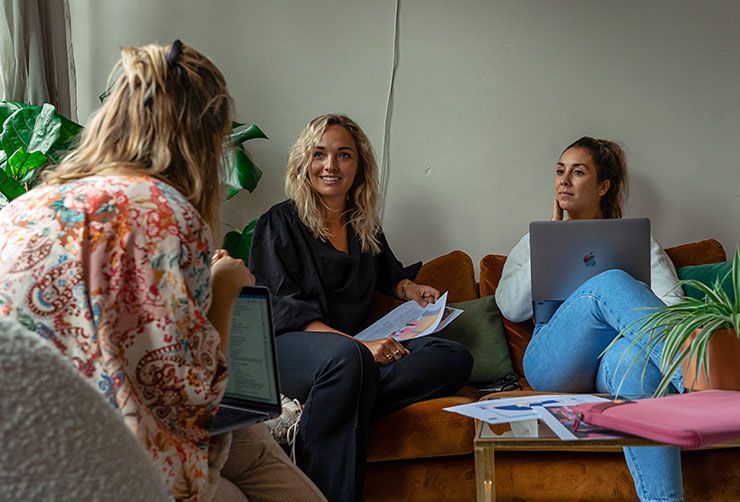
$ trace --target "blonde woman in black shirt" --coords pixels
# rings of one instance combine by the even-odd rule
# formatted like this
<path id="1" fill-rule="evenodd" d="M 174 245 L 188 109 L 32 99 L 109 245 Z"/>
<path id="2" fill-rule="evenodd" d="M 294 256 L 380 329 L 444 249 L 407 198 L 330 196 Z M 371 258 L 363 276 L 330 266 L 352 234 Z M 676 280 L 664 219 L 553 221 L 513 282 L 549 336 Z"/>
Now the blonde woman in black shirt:
<path id="1" fill-rule="evenodd" d="M 285 394 L 306 404 L 298 428 L 296 447 L 298 463 L 330 500 L 361 500 L 368 428 L 372 420 L 415 402 L 455 392 L 465 383 L 471 371 L 472 358 L 466 348 L 456 342 L 432 336 L 399 342 L 389 337 L 369 342 L 356 340 L 352 336 L 366 327 L 373 295 L 377 290 L 402 300 L 414 300 L 423 306 L 438 300 L 439 292 L 431 286 L 416 284 L 413 280 L 420 264 L 404 268 L 391 251 L 380 225 L 377 168 L 371 145 L 361 128 L 345 115 L 321 115 L 307 124 L 290 152 L 285 184 L 289 199 L 273 207 L 261 217 L 255 229 L 250 264 L 258 283 L 268 286 L 273 293 L 281 381 Z"/>

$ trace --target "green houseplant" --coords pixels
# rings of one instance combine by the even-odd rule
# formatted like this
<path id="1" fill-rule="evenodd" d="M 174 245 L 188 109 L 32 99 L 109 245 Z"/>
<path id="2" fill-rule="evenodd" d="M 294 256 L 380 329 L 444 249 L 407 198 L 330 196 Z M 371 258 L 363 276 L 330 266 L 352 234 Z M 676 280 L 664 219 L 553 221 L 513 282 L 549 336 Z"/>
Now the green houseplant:
<path id="1" fill-rule="evenodd" d="M 698 290 L 704 298 L 683 297 L 677 304 L 655 309 L 633 323 L 620 332 L 607 349 L 623 336 L 625 331 L 639 324 L 635 340 L 646 339 L 645 347 L 640 351 L 644 356 L 652 353 L 658 343 L 662 341 L 661 367 L 662 379 L 655 392 L 655 397 L 665 395 L 668 390 L 671 379 L 682 366 L 684 373 L 684 382 L 689 389 L 713 386 L 712 382 L 720 382 L 720 387 L 740 391 L 740 301 L 740 249 L 734 256 L 729 274 L 734 298 L 726 292 L 721 283 L 728 278 L 716 278 L 711 285 L 692 279 L 679 281 L 677 287 L 687 286 Z M 637 363 L 635 359 L 630 367 Z"/>
<path id="2" fill-rule="evenodd" d="M 40 173 L 46 166 L 59 162 L 64 155 L 74 144 L 83 127 L 59 114 L 53 105 L 45 103 L 41 106 L 9 101 L 0 101 L 0 122 L 2 129 L 0 136 L 0 193 L 10 201 L 29 190 L 37 180 Z M 246 127 L 240 122 L 233 122 L 232 131 L 228 140 L 231 146 L 224 157 L 227 175 L 226 186 L 226 195 L 229 200 L 242 190 L 251 192 L 255 189 L 262 175 L 261 171 L 250 159 L 243 144 L 248 140 L 267 137 L 256 124 Z"/>
<path id="3" fill-rule="evenodd" d="M 244 142 L 251 139 L 262 138 L 267 139 L 266 135 L 254 124 L 231 134 L 231 142 L 234 147 L 230 155 L 227 155 L 227 171 L 230 175 L 227 181 L 227 199 L 231 199 L 243 189 L 252 192 L 263 174 L 259 169 L 249 158 L 243 146 Z M 233 257 L 242 259 L 244 263 L 248 262 L 254 228 L 257 220 L 253 219 L 242 230 L 234 227 L 224 235 L 222 246 Z M 235 130 L 244 124 L 234 123 Z"/>
<path id="4" fill-rule="evenodd" d="M 0 193 L 9 201 L 28 191 L 36 182 L 42 169 L 49 164 L 58 162 L 75 141 L 83 127 L 58 114 L 54 106 L 47 103 L 40 106 L 8 101 L 0 101 L 0 123 L 2 127 L 0 134 Z"/>
<path id="5" fill-rule="evenodd" d="M 2 127 L 0 134 L 0 195 L 10 201 L 31 189 L 40 180 L 39 176 L 45 167 L 57 163 L 74 145 L 83 127 L 58 113 L 52 104 L 35 105 L 9 101 L 0 101 L 0 123 Z M 226 196 L 229 200 L 243 190 L 251 192 L 255 189 L 262 175 L 261 171 L 248 156 L 244 144 L 249 140 L 267 137 L 256 124 L 248 126 L 234 121 L 228 141 L 231 147 L 225 150 Z M 226 234 L 223 245 L 231 255 L 247 260 L 251 241 L 251 232 L 254 226 L 254 220 L 242 230 L 235 229 Z"/>

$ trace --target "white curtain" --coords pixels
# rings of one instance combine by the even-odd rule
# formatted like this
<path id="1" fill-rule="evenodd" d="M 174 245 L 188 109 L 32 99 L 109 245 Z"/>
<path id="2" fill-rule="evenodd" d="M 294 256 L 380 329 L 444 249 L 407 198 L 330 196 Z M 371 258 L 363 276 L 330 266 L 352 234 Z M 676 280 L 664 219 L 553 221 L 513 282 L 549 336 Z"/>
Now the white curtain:
<path id="1" fill-rule="evenodd" d="M 4 19 L 0 19 L 0 82 L 1 88 L 0 98 L 8 100 L 28 102 L 35 104 L 48 102 L 56 106 L 59 113 L 76 121 L 76 82 L 70 30 L 70 17 L 68 0 L 3 0 Z"/>

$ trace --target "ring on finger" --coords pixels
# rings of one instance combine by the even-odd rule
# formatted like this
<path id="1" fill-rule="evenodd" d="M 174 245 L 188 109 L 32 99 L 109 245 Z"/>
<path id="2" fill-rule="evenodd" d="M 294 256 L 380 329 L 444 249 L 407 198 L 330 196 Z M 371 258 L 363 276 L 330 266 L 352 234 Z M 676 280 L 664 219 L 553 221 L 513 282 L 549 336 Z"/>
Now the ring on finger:
<path id="1" fill-rule="evenodd" d="M 400 350 L 396 349 L 398 350 L 393 351 L 393 354 L 397 356 L 398 355 L 400 354 Z"/>
<path id="2" fill-rule="evenodd" d="M 391 354 L 385 354 L 386 359 L 390 360 L 393 359 L 393 355 Z"/>

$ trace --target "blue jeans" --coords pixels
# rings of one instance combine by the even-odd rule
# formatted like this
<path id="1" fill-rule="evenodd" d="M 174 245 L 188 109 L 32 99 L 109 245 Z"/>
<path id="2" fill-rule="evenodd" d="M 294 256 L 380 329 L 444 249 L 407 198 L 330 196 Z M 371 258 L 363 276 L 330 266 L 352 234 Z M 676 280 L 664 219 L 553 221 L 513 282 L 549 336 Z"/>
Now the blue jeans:
<path id="1" fill-rule="evenodd" d="M 627 331 L 624 336 L 599 359 L 599 356 L 620 331 L 648 313 L 638 309 L 642 307 L 663 307 L 663 303 L 646 285 L 620 270 L 609 270 L 589 279 L 563 303 L 547 324 L 537 326 L 525 354 L 523 363 L 527 380 L 535 390 L 580 393 L 596 392 L 615 394 L 618 388 L 621 395 L 638 394 L 652 394 L 662 377 L 659 368 L 662 345 L 657 345 L 647 361 L 640 351 L 646 341 L 641 340 L 630 346 L 641 323 Z M 681 501 L 683 497 L 680 450 L 674 447 L 631 447 L 624 449 L 626 460 L 635 483 L 637 494 L 642 501 Z M 682 376 L 679 372 L 672 380 L 674 390 L 683 391 Z M 631 365 L 637 356 L 638 361 Z"/>

